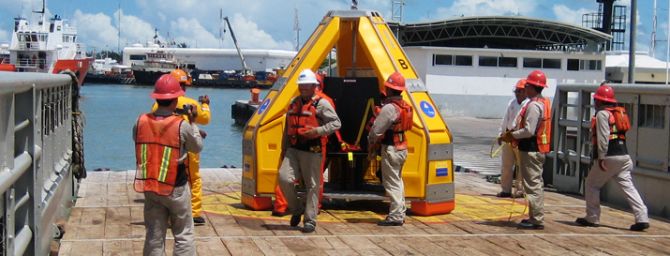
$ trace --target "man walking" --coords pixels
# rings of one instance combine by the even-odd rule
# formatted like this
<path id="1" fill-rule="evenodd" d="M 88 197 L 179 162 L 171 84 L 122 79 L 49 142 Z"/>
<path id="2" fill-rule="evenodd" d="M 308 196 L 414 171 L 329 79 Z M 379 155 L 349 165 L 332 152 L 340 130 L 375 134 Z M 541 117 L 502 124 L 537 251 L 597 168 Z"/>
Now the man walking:
<path id="1" fill-rule="evenodd" d="M 632 181 L 631 172 L 634 165 L 627 151 L 625 136 L 630 127 L 630 123 L 624 107 L 616 106 L 616 100 L 613 88 L 607 85 L 601 85 L 594 95 L 594 99 L 597 111 L 596 115 L 591 119 L 591 129 L 593 148 L 593 165 L 588 174 L 585 187 L 586 207 L 586 217 L 577 219 L 576 223 L 583 226 L 598 226 L 600 214 L 600 189 L 613 177 L 622 189 L 630 206 L 633 210 L 636 223 L 630 226 L 630 230 L 637 231 L 642 231 L 650 227 L 647 209 Z"/>
<path id="2" fill-rule="evenodd" d="M 322 100 L 315 92 L 316 88 L 319 83 L 313 71 L 306 69 L 301 72 L 297 80 L 300 95 L 292 100 L 289 106 L 286 118 L 286 127 L 284 137 L 288 142 L 282 144 L 285 154 L 279 172 L 279 181 L 281 189 L 288 204 L 288 208 L 292 215 L 290 224 L 293 228 L 299 224 L 304 213 L 303 227 L 302 231 L 306 233 L 314 232 L 316 228 L 316 218 L 318 211 L 319 191 L 322 176 L 321 172 L 322 154 L 321 137 L 331 134 L 341 127 L 341 122 L 334 109 L 327 100 Z M 301 180 L 306 188 L 306 204 L 299 202 L 295 187 L 296 180 Z"/>

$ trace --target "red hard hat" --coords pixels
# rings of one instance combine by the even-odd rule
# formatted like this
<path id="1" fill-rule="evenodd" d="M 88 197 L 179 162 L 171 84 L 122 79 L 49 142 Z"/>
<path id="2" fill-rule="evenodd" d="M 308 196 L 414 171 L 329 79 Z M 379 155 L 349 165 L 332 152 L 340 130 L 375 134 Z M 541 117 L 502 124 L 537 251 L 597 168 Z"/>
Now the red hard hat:
<path id="1" fill-rule="evenodd" d="M 608 85 L 601 85 L 597 90 L 594 95 L 594 99 L 599 100 L 605 102 L 613 103 L 617 103 L 617 101 L 615 97 L 614 91 L 612 87 Z"/>
<path id="2" fill-rule="evenodd" d="M 405 86 L 405 78 L 399 72 L 395 72 L 389 76 L 387 80 L 384 84 L 387 87 L 400 91 L 404 91 L 406 87 Z"/>
<path id="3" fill-rule="evenodd" d="M 524 89 L 526 84 L 526 79 L 521 79 L 516 83 L 515 88 L 516 89 Z"/>
<path id="4" fill-rule="evenodd" d="M 174 77 L 169 74 L 164 74 L 156 81 L 154 90 L 150 97 L 157 99 L 175 99 L 180 96 L 184 95 L 184 91 L 182 90 L 180 85 L 178 81 Z"/>
<path id="5" fill-rule="evenodd" d="M 543 71 L 537 70 L 535 70 L 530 73 L 526 79 L 526 83 L 534 86 L 539 87 L 547 88 L 548 86 L 546 83 L 546 76 Z"/>

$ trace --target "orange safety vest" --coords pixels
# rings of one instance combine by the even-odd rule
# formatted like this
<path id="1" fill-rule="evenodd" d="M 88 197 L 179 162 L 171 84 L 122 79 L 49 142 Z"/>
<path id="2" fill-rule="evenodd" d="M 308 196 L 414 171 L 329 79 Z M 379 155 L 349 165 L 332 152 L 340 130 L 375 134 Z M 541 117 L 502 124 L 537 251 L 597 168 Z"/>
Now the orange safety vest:
<path id="1" fill-rule="evenodd" d="M 525 127 L 526 115 L 527 110 L 530 103 L 534 101 L 538 101 L 542 103 L 544 107 L 543 111 L 543 115 L 539 121 L 534 136 L 530 138 L 522 139 L 519 142 L 519 146 L 521 150 L 521 144 L 537 144 L 537 150 L 541 153 L 547 153 L 551 151 L 550 147 L 551 141 L 551 108 L 549 99 L 542 97 L 537 97 L 532 99 L 525 105 L 524 105 L 519 114 L 521 118 L 519 126 L 521 130 Z M 530 140 L 529 143 L 524 143 L 523 140 Z M 535 150 L 532 147 L 531 150 Z"/>
<path id="2" fill-rule="evenodd" d="M 138 121 L 135 142 L 136 159 L 137 169 L 135 178 L 134 187 L 137 192 L 153 192 L 159 195 L 166 196 L 171 194 L 174 188 L 178 171 L 178 160 L 180 156 L 180 126 L 183 119 L 179 116 L 175 115 L 164 117 L 159 117 L 152 114 L 145 114 L 140 116 Z"/>
<path id="3" fill-rule="evenodd" d="M 388 102 L 394 106 L 398 114 L 398 118 L 393 122 L 391 127 L 387 130 L 382 139 L 382 144 L 389 145 L 394 145 L 397 150 L 402 150 L 407 149 L 407 141 L 405 137 L 405 131 L 410 130 L 413 124 L 413 111 L 411 106 L 401 99 L 393 99 Z"/>
<path id="4" fill-rule="evenodd" d="M 609 127 L 610 129 L 609 140 L 614 140 L 616 139 L 625 140 L 625 134 L 630 128 L 630 124 L 628 116 L 625 111 L 625 108 L 621 107 L 610 107 L 603 109 L 609 113 Z M 591 126 L 592 142 L 594 146 L 597 146 L 597 137 L 596 116 L 594 115 L 591 120 Z"/>
<path id="5" fill-rule="evenodd" d="M 317 106 L 322 97 L 315 95 L 309 102 L 303 103 L 301 97 L 296 97 L 290 104 L 287 115 L 287 133 L 291 146 L 306 151 L 321 152 L 321 143 L 320 136 L 308 137 L 303 134 L 310 129 L 320 126 L 317 116 Z"/>

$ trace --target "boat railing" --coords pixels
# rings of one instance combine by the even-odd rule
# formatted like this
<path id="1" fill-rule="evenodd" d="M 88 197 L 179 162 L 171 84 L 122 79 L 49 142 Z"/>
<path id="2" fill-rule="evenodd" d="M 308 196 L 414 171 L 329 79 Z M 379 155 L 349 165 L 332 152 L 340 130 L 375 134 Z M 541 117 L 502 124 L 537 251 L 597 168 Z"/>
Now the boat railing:
<path id="1" fill-rule="evenodd" d="M 35 41 L 31 42 L 20 42 L 18 45 L 19 50 L 38 50 L 42 48 L 42 46 L 43 46 L 47 45 L 43 42 Z"/>
<path id="2" fill-rule="evenodd" d="M 48 255 L 50 250 L 50 244 L 62 231 L 55 224 L 63 220 L 73 203 L 76 193 L 77 180 L 73 178 L 72 99 L 73 81 L 71 76 L 39 73 L 26 73 L 0 72 L 0 134 L 0 194 L 3 202 L 0 206 L 0 255 Z"/>
<path id="3" fill-rule="evenodd" d="M 32 59 L 34 58 L 18 58 L 16 63 L 16 67 L 19 68 L 40 69 L 44 69 L 46 66 L 47 60 L 42 58 L 36 59 L 38 58 Z"/>
<path id="4" fill-rule="evenodd" d="M 670 87 L 662 85 L 638 84 L 611 84 L 615 91 L 618 105 L 625 108 L 630 120 L 631 126 L 626 135 L 626 143 L 628 152 L 632 159 L 634 169 L 631 173 L 642 196 L 647 204 L 650 213 L 666 217 L 670 215 L 665 209 L 670 209 L 670 202 L 663 193 L 657 192 L 670 185 L 670 131 Z M 591 118 L 596 113 L 592 94 L 598 89 L 598 85 L 574 84 L 558 85 L 552 105 L 553 114 L 552 123 L 552 152 L 548 155 L 545 179 L 560 191 L 581 194 L 584 190 L 586 176 L 593 163 L 592 154 L 594 149 L 592 145 Z M 621 199 L 625 198 L 618 189 L 607 185 L 601 194 L 606 201 L 625 204 Z"/>

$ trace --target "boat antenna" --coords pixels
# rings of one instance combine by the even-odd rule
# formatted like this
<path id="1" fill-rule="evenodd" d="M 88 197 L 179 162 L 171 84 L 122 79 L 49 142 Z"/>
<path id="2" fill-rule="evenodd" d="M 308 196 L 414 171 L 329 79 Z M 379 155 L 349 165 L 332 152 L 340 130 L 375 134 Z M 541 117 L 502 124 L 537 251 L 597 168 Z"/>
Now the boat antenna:
<path id="1" fill-rule="evenodd" d="M 224 41 L 224 37 L 223 35 L 225 32 L 225 30 L 223 16 L 223 12 L 221 7 L 220 9 L 219 16 L 219 20 L 220 24 L 219 25 L 219 38 L 220 48 L 223 48 Z"/>
<path id="2" fill-rule="evenodd" d="M 655 56 L 656 45 L 657 19 L 657 0 L 653 0 L 653 6 L 652 25 L 651 42 L 650 51 L 650 56 L 653 57 Z"/>
<path id="3" fill-rule="evenodd" d="M 39 13 L 43 15 L 45 12 L 45 4 L 46 0 L 43 0 L 42 3 L 42 9 L 39 11 L 37 11 L 33 10 L 33 13 Z"/>
<path id="4" fill-rule="evenodd" d="M 294 28 L 293 28 L 296 33 L 296 43 L 295 50 L 298 51 L 299 51 L 300 47 L 300 27 L 299 22 L 298 9 L 296 8 L 294 8 Z"/>
<path id="5" fill-rule="evenodd" d="M 358 0 L 352 0 L 351 6 L 351 10 L 356 10 L 358 9 L 357 5 L 358 7 Z"/>
<path id="6" fill-rule="evenodd" d="M 117 9 L 118 15 L 118 21 L 117 38 L 117 52 L 120 53 L 121 53 L 120 47 L 121 29 L 121 1 L 119 0 L 118 5 L 118 11 Z"/>

